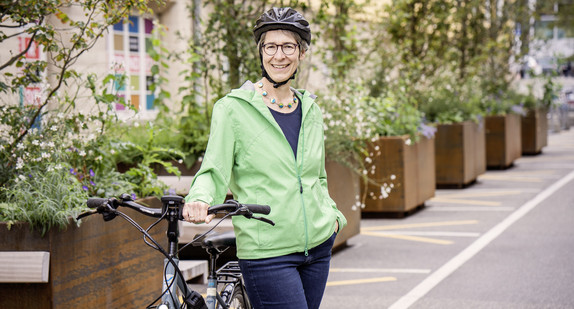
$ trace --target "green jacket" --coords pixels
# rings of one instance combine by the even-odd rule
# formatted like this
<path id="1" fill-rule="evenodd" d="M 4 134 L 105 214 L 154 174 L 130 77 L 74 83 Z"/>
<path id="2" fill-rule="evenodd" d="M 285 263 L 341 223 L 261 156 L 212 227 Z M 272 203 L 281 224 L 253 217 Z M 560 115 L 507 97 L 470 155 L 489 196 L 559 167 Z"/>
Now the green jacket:
<path id="1" fill-rule="evenodd" d="M 255 259 L 279 256 L 297 252 L 305 252 L 327 240 L 334 233 L 337 220 L 341 230 L 346 224 L 346 219 L 329 196 L 326 179 L 323 124 L 320 108 L 314 101 L 315 96 L 305 91 L 300 92 L 302 107 L 302 120 L 296 159 L 290 146 L 281 129 L 251 82 L 247 81 L 240 89 L 233 90 L 214 105 L 209 142 L 201 167 L 194 178 L 186 201 L 202 201 L 211 205 L 223 202 L 229 189 L 238 202 L 249 204 L 262 204 L 271 206 L 271 213 L 265 216 L 275 222 L 275 226 L 256 220 L 252 220 L 239 216 L 233 218 L 234 231 L 237 238 L 237 256 L 241 259 Z"/>

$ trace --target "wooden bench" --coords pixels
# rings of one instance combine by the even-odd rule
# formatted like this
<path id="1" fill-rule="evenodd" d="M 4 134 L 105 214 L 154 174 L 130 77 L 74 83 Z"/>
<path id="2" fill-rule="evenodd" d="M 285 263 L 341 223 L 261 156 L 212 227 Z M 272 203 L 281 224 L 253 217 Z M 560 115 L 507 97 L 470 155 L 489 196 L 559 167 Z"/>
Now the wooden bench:
<path id="1" fill-rule="evenodd" d="M 46 251 L 0 251 L 0 283 L 47 283 L 49 279 L 50 253 Z"/>
<path id="2" fill-rule="evenodd" d="M 183 275 L 185 281 L 188 281 L 197 277 L 201 277 L 201 284 L 206 284 L 208 277 L 208 261 L 204 260 L 179 260 L 179 267 Z"/>

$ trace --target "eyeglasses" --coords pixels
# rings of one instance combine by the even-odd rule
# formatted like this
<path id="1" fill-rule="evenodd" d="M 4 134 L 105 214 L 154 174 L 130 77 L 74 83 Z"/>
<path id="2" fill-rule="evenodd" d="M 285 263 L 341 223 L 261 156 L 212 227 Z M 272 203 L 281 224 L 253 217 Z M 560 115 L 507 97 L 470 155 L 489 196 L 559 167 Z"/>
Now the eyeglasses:
<path id="1" fill-rule="evenodd" d="M 283 54 L 288 55 L 293 55 L 298 47 L 299 47 L 299 44 L 291 43 L 280 44 L 270 43 L 266 43 L 268 44 L 263 44 L 262 47 L 263 51 L 269 56 L 274 56 L 277 52 L 279 48 L 280 46 L 283 53 Z"/>

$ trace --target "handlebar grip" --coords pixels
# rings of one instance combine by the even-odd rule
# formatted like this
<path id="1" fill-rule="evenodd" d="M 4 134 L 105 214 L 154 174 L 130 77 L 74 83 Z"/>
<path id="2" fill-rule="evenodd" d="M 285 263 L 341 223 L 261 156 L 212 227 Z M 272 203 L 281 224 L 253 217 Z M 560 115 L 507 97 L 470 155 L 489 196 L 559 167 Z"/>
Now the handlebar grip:
<path id="1" fill-rule="evenodd" d="M 266 205 L 248 204 L 243 204 L 243 206 L 246 206 L 251 212 L 256 213 L 267 215 L 269 214 L 271 210 L 270 206 Z"/>
<path id="2" fill-rule="evenodd" d="M 87 201 L 87 205 L 88 207 L 93 209 L 108 203 L 108 199 L 106 198 L 89 198 Z"/>
<path id="3" fill-rule="evenodd" d="M 220 211 L 233 212 L 239 209 L 239 206 L 243 206 L 248 208 L 252 213 L 265 214 L 265 215 L 269 214 L 271 210 L 270 206 L 266 205 L 250 204 L 240 204 L 234 201 L 232 202 L 228 202 L 223 204 L 213 205 L 208 208 L 208 214 L 214 214 Z"/>

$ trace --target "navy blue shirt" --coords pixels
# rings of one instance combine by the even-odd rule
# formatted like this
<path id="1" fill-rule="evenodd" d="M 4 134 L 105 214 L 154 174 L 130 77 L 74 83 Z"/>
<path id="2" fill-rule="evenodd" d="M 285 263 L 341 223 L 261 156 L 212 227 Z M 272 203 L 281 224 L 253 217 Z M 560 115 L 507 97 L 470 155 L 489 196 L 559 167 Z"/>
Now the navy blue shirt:
<path id="1" fill-rule="evenodd" d="M 296 159 L 297 151 L 298 139 L 301 125 L 302 115 L 302 111 L 300 99 L 295 110 L 289 113 L 284 113 L 278 112 L 270 108 L 270 110 L 277 123 L 278 123 L 291 147 Z"/>

